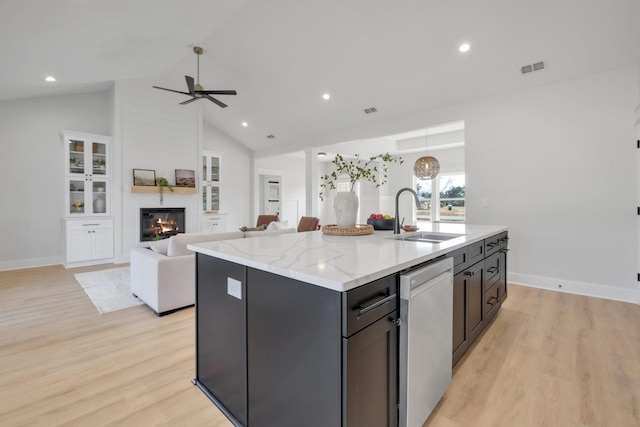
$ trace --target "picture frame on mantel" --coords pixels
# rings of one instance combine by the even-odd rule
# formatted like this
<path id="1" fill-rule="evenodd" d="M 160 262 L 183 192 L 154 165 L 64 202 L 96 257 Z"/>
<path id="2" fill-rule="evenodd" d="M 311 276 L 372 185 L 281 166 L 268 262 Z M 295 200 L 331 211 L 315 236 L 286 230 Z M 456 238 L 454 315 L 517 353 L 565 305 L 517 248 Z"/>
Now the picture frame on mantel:
<path id="1" fill-rule="evenodd" d="M 155 170 L 137 169 L 133 169 L 133 186 L 156 186 L 156 181 Z"/>
<path id="2" fill-rule="evenodd" d="M 195 171 L 193 170 L 175 169 L 175 178 L 176 186 L 182 187 L 195 188 Z"/>

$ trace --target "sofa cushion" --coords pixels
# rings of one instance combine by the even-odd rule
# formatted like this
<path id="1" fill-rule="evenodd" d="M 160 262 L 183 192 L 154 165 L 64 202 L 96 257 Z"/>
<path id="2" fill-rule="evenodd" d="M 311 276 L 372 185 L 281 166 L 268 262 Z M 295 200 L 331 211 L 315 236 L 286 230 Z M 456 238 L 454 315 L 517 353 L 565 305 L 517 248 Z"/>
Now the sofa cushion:
<path id="1" fill-rule="evenodd" d="M 169 244 L 167 252 L 167 256 L 172 257 L 193 254 L 193 251 L 187 249 L 187 245 L 192 244 L 212 241 L 227 240 L 243 238 L 244 234 L 241 232 L 228 232 L 224 233 L 186 233 L 173 236 L 169 239 Z"/>
<path id="2" fill-rule="evenodd" d="M 167 255 L 168 248 L 169 246 L 169 242 L 170 238 L 151 242 L 149 247 L 152 250 L 163 255 Z"/>

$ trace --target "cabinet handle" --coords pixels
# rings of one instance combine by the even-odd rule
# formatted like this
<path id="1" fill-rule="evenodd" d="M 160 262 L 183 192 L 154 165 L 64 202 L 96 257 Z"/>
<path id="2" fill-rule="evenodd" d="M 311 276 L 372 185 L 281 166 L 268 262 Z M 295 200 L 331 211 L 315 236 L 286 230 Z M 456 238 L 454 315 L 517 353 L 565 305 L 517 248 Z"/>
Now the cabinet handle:
<path id="1" fill-rule="evenodd" d="M 506 251 L 507 252 L 511 249 L 501 249 L 500 251 L 501 253 L 505 253 L 506 255 Z"/>
<path id="2" fill-rule="evenodd" d="M 493 273 L 497 271 L 498 271 L 498 267 L 494 267 L 496 266 L 489 268 L 487 270 L 488 273 Z"/>
<path id="3" fill-rule="evenodd" d="M 82 224 L 82 226 L 98 226 L 101 224 Z"/>
<path id="4" fill-rule="evenodd" d="M 491 242 L 486 245 L 490 248 L 492 248 L 500 243 L 497 242 Z"/>
<path id="5" fill-rule="evenodd" d="M 359 305 L 355 308 L 358 309 L 358 316 L 360 316 L 382 305 L 395 299 L 396 298 L 396 294 L 394 293 L 369 305 L 364 307 L 360 305 Z M 379 295 L 375 298 L 380 297 L 385 295 Z"/>
<path id="6" fill-rule="evenodd" d="M 498 298 L 492 296 L 487 302 L 489 304 L 493 307 L 498 301 Z"/>
<path id="7" fill-rule="evenodd" d="M 470 277 L 474 275 L 475 273 L 471 271 L 468 271 L 464 273 L 465 275 Z"/>

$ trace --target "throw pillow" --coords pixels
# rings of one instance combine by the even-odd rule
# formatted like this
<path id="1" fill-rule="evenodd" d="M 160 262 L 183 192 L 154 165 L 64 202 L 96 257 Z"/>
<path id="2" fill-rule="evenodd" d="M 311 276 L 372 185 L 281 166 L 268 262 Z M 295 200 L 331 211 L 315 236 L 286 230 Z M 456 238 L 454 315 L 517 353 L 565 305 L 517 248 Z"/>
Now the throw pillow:
<path id="1" fill-rule="evenodd" d="M 288 228 L 288 222 L 289 221 L 286 220 L 282 221 L 273 221 L 267 226 L 266 230 L 270 231 L 273 230 L 282 230 Z"/>
<path id="2" fill-rule="evenodd" d="M 163 255 L 167 255 L 167 253 L 169 245 L 169 240 L 171 239 L 162 239 L 164 240 L 153 241 L 150 245 L 149 247 L 155 252 L 159 253 Z"/>

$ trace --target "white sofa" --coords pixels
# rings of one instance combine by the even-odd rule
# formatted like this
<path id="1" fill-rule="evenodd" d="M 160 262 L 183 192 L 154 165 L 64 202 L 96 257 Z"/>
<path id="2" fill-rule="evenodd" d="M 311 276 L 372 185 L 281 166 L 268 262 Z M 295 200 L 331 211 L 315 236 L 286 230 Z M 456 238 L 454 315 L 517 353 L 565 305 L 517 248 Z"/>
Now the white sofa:
<path id="1" fill-rule="evenodd" d="M 215 233 L 203 233 L 179 234 L 168 239 L 152 243 L 149 248 L 138 247 L 131 250 L 130 255 L 131 285 L 131 292 L 144 302 L 160 316 L 195 304 L 195 255 L 191 250 L 187 249 L 187 245 L 211 241 L 227 240 L 296 232 L 296 228 L 288 228 L 283 230 Z"/>

